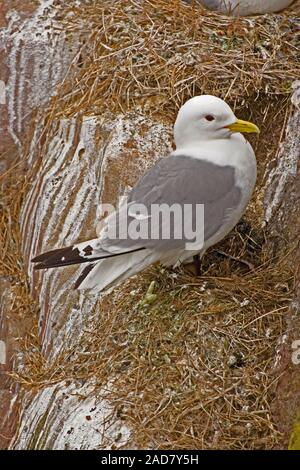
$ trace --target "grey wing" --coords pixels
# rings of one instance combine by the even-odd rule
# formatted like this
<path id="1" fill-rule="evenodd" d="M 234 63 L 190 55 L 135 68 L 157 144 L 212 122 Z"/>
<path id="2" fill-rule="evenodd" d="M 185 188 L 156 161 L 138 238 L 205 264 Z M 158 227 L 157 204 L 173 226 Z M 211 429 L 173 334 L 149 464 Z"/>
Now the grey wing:
<path id="1" fill-rule="evenodd" d="M 114 221 L 109 223 L 101 244 L 107 251 L 142 248 L 168 249 L 181 248 L 187 241 L 184 236 L 180 240 L 175 238 L 163 239 L 160 232 L 158 239 L 151 239 L 149 218 L 139 219 L 140 226 L 147 224 L 149 230 L 147 238 L 133 240 L 128 234 L 127 229 L 131 222 L 135 222 L 136 218 L 132 211 L 135 204 L 142 204 L 147 208 L 147 213 L 151 215 L 151 205 L 166 204 L 170 206 L 174 204 L 180 205 L 189 204 L 193 206 L 200 204 L 204 204 L 204 240 L 208 240 L 221 228 L 229 212 L 237 208 L 241 199 L 241 190 L 235 183 L 235 169 L 231 166 L 220 166 L 204 160 L 199 160 L 183 155 L 171 156 L 160 160 L 149 170 L 145 173 L 131 191 L 126 205 L 117 211 Z M 111 235 L 112 231 L 121 235 L 114 239 Z M 123 229 L 119 231 L 117 225 L 122 225 Z M 125 231 L 123 222 L 126 217 Z"/>

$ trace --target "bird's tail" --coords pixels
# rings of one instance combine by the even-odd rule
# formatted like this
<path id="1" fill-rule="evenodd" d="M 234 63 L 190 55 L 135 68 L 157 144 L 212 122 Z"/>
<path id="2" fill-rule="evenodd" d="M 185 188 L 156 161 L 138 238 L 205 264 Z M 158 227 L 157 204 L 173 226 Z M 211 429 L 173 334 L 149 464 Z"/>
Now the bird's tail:
<path id="1" fill-rule="evenodd" d="M 86 242 L 63 248 L 57 249 L 43 253 L 35 257 L 31 261 L 35 264 L 34 269 L 37 270 L 61 267 L 77 264 L 89 263 L 82 272 L 75 284 L 75 288 L 95 288 L 99 282 L 101 276 L 100 289 L 101 290 L 128 271 L 128 275 L 131 275 L 132 267 L 136 264 L 134 254 L 138 254 L 141 250 L 148 251 L 143 248 L 137 248 L 130 250 L 121 250 L 112 253 L 100 248 L 99 239 L 94 239 Z M 138 256 L 136 260 L 141 259 Z"/>
<path id="2" fill-rule="evenodd" d="M 153 260 L 152 258 L 153 254 L 149 250 L 145 249 L 146 250 L 135 252 L 131 252 L 119 257 L 102 259 L 85 267 L 76 281 L 74 288 L 83 289 L 93 289 L 96 291 L 101 291 L 121 283 L 123 281 L 144 269 L 151 264 Z"/>

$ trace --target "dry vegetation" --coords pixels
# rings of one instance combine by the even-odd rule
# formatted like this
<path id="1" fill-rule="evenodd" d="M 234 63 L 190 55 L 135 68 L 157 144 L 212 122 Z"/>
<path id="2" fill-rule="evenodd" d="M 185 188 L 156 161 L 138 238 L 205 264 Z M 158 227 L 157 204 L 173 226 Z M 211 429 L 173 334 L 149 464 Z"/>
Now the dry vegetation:
<path id="1" fill-rule="evenodd" d="M 28 304 L 32 301 L 29 294 L 29 281 L 24 270 L 21 252 L 21 238 L 19 228 L 19 217 L 24 196 L 26 193 L 27 186 L 25 182 L 24 169 L 20 169 L 20 164 L 15 164 L 11 170 L 0 176 L 0 244 L 1 250 L 0 279 L 10 281 L 16 287 L 13 312 L 15 314 L 21 314 L 23 310 L 27 310 Z"/>
<path id="2" fill-rule="evenodd" d="M 37 334 L 35 326 L 38 307 L 33 301 L 30 291 L 30 284 L 24 266 L 21 247 L 21 236 L 19 228 L 19 218 L 22 206 L 23 200 L 27 190 L 27 183 L 24 171 L 24 166 L 20 162 L 14 164 L 10 170 L 4 174 L 0 176 L 0 248 L 1 252 L 0 275 L 0 282 L 1 310 L 9 308 L 10 322 L 10 326 L 14 328 L 14 339 L 21 339 L 26 331 L 26 341 Z M 17 349 L 21 347 L 16 345 L 12 345 L 13 339 L 9 337 L 7 342 L 8 348 Z"/>
<path id="3" fill-rule="evenodd" d="M 125 111 L 135 106 L 147 113 L 172 121 L 177 108 L 190 95 L 202 93 L 212 93 L 225 98 L 246 116 L 256 120 L 263 130 L 260 142 L 254 141 L 259 160 L 259 187 L 244 221 L 218 248 L 232 257 L 243 259 L 254 265 L 254 270 L 214 250 L 204 258 L 202 278 L 195 278 L 183 270 L 174 272 L 155 267 L 127 283 L 99 301 L 77 345 L 71 351 L 66 344 L 64 351 L 51 363 L 39 352 L 32 353 L 32 340 L 25 352 L 26 368 L 13 376 L 17 381 L 34 390 L 45 385 L 67 379 L 96 377 L 99 388 L 113 380 L 115 384 L 106 393 L 114 407 L 113 415 L 125 420 L 133 430 L 130 445 L 163 449 L 223 448 L 242 449 L 274 447 L 279 437 L 272 420 L 270 409 L 275 392 L 278 374 L 274 368 L 276 346 L 283 330 L 284 316 L 287 311 L 293 287 L 293 278 L 284 260 L 269 260 L 264 250 L 266 235 L 261 228 L 263 175 L 266 163 L 275 155 L 289 111 L 288 103 L 292 82 L 298 75 L 296 21 L 295 15 L 276 15 L 247 19 L 232 19 L 205 12 L 199 13 L 178 1 L 148 0 L 143 2 L 118 0 L 86 3 L 84 8 L 76 9 L 67 17 L 62 9 L 61 21 L 71 41 L 79 33 L 82 47 L 48 112 L 48 130 L 56 118 L 78 114 L 98 114 L 107 111 Z M 20 200 L 12 198 L 14 204 L 8 212 L 6 198 L 3 205 L 1 250 L 5 247 L 4 275 L 12 275 L 24 280 L 24 273 L 14 260 L 20 260 L 19 237 L 11 234 L 11 220 L 16 231 Z M 152 305 L 143 307 L 140 303 L 151 280 L 155 280 L 157 299 Z M 33 301 L 27 301 L 27 309 L 32 309 Z M 29 300 L 28 291 L 22 295 Z M 299 10 L 299 1 L 294 8 Z"/>
<path id="4" fill-rule="evenodd" d="M 84 8 L 73 9 L 68 18 L 63 19 L 65 32 L 72 38 L 74 34 L 80 34 L 82 47 L 73 64 L 74 75 L 68 76 L 68 84 L 64 83 L 61 91 L 62 102 L 52 111 L 59 115 L 73 115 L 79 112 L 96 114 L 106 109 L 124 110 L 140 105 L 151 111 L 160 115 L 167 113 L 173 121 L 174 113 L 186 98 L 198 93 L 211 93 L 245 106 L 249 98 L 259 100 L 263 94 L 290 94 L 292 81 L 299 76 L 298 46 L 299 42 L 299 24 L 295 16 L 275 15 L 245 19 L 224 17 L 204 10 L 199 15 L 199 7 L 189 7 L 179 0 L 147 0 L 142 2 L 118 0 L 112 2 L 106 0 L 99 2 L 87 1 Z M 299 3 L 293 7 L 299 12 Z"/>
<path id="5" fill-rule="evenodd" d="M 137 278 L 132 279 L 99 302 L 87 322 L 82 336 L 71 350 L 66 346 L 62 353 L 50 364 L 42 354 L 28 352 L 25 372 L 16 375 L 16 379 L 27 387 L 34 389 L 64 380 L 95 378 L 98 385 L 94 391 L 109 399 L 113 406 L 112 421 L 117 417 L 124 420 L 133 430 L 129 447 L 170 449 L 217 448 L 246 449 L 273 448 L 279 436 L 272 422 L 270 408 L 275 392 L 278 373 L 273 369 L 276 345 L 283 329 L 284 317 L 290 300 L 293 281 L 290 273 L 276 264 L 269 263 L 256 269 L 253 273 L 242 272 L 228 260 L 211 253 L 206 260 L 201 278 L 195 278 L 183 271 L 172 271 L 153 268 Z M 150 306 L 142 306 L 141 302 L 152 279 L 156 281 L 157 300 Z M 110 383 L 107 391 L 103 393 L 103 385 Z"/>

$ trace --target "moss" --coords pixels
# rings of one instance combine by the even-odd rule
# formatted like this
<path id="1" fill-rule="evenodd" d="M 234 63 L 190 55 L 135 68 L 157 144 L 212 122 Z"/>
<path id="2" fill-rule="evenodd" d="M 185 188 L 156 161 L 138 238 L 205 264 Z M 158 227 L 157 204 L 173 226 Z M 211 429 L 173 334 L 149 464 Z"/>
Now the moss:
<path id="1" fill-rule="evenodd" d="M 292 432 L 289 443 L 288 449 L 291 450 L 300 450 L 300 408 L 299 408 L 295 423 L 294 424 Z"/>

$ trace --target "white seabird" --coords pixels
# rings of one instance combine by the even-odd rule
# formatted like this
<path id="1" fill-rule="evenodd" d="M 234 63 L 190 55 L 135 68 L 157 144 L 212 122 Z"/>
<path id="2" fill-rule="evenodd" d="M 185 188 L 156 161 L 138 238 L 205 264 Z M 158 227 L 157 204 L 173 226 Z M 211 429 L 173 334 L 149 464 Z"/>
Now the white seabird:
<path id="1" fill-rule="evenodd" d="M 126 202 L 106 218 L 104 228 L 98 238 L 41 254 L 33 259 L 36 269 L 54 268 L 83 263 L 88 263 L 75 284 L 76 288 L 85 289 L 92 288 L 100 291 L 117 284 L 144 269 L 153 263 L 160 262 L 171 267 L 185 261 L 198 254 L 202 257 L 207 249 L 221 240 L 231 231 L 241 218 L 251 197 L 256 182 L 256 158 L 250 143 L 243 137 L 242 132 L 260 132 L 255 124 L 237 119 L 230 107 L 222 100 L 214 96 L 203 95 L 190 98 L 179 110 L 174 128 L 174 135 L 176 150 L 169 156 L 160 160 L 146 172 L 132 189 Z M 201 203 L 204 207 L 203 243 L 192 250 L 187 248 L 185 235 L 179 239 L 173 236 L 166 239 L 162 237 L 137 239 L 128 236 L 130 223 L 140 224 L 142 230 L 147 222 L 151 222 L 151 207 L 162 204 L 194 207 Z M 137 204 L 149 210 L 146 216 L 135 209 Z M 163 228 L 166 221 L 163 219 L 159 221 L 159 231 Z"/>
<path id="2" fill-rule="evenodd" d="M 196 0 L 201 4 L 210 10 L 219 11 L 226 14 L 239 15 L 244 16 L 269 13 L 276 12 L 280 11 L 292 4 L 294 0 Z M 192 3 L 192 0 L 188 0 L 188 3 Z"/>

